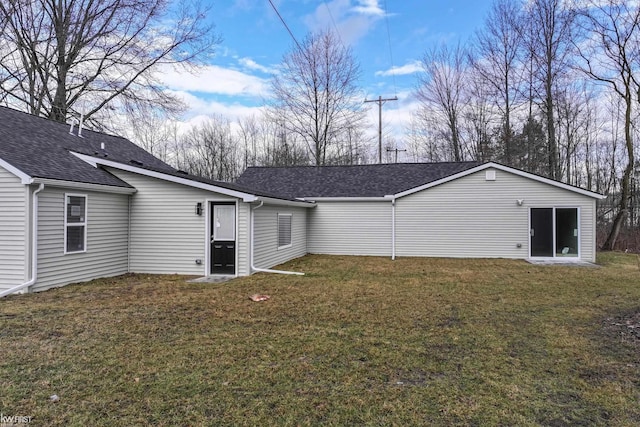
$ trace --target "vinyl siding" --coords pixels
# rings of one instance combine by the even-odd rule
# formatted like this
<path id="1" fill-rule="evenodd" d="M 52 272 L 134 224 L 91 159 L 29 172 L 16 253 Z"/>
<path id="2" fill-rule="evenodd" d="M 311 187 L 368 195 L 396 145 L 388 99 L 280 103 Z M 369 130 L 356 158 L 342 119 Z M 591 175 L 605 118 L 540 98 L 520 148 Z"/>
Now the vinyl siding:
<path id="1" fill-rule="evenodd" d="M 309 210 L 308 235 L 308 252 L 319 254 L 391 256 L 391 246 L 392 242 L 391 229 L 392 210 L 390 201 L 335 202 L 319 201 L 316 208 Z"/>
<path id="2" fill-rule="evenodd" d="M 270 268 L 295 258 L 303 256 L 307 253 L 307 208 L 301 208 L 285 206 L 274 206 L 264 205 L 254 211 L 254 239 L 255 243 L 254 252 L 255 261 L 254 266 L 258 268 Z M 292 214 L 291 231 L 291 247 L 278 249 L 278 214 Z"/>
<path id="3" fill-rule="evenodd" d="M 127 273 L 128 213 L 128 195 L 94 192 L 84 192 L 80 190 L 67 191 L 59 188 L 46 187 L 39 195 L 38 244 L 38 279 L 32 290 L 39 291 L 67 284 Z M 64 238 L 65 192 L 87 196 L 87 235 L 86 252 L 64 254 Z"/>
<path id="4" fill-rule="evenodd" d="M 28 187 L 22 184 L 20 179 L 0 166 L 0 290 L 5 290 L 29 280 L 27 263 L 29 231 Z"/>
<path id="5" fill-rule="evenodd" d="M 529 258 L 529 209 L 540 207 L 559 207 L 580 208 L 579 226 L 581 235 L 580 255 L 583 260 L 595 261 L 595 199 L 526 178 L 504 171 L 496 170 L 496 181 L 485 181 L 485 170 L 396 200 L 396 256 L 478 257 Z M 516 199 L 524 199 L 523 206 L 517 206 Z"/>
<path id="6" fill-rule="evenodd" d="M 249 245 L 250 233 L 250 205 L 246 203 L 238 203 L 238 214 L 237 245 L 238 249 L 237 256 L 237 274 L 240 276 L 246 276 L 251 274 L 250 269 L 250 262 L 249 255 L 250 249 Z"/>
<path id="7" fill-rule="evenodd" d="M 159 179 L 117 170 L 109 171 L 134 187 L 137 191 L 131 198 L 130 271 L 138 273 L 169 274 L 203 275 L 207 274 L 207 259 L 209 240 L 207 234 L 208 200 L 225 201 L 234 202 L 235 198 Z M 195 214 L 195 207 L 198 202 L 203 203 L 203 214 L 199 216 Z M 240 225 L 246 227 L 246 221 L 239 221 L 238 236 L 246 235 L 246 229 L 240 229 Z M 242 255 L 239 260 L 246 260 L 246 255 Z M 196 264 L 197 259 L 202 260 L 202 264 Z M 239 247 L 239 251 L 247 248 Z"/>

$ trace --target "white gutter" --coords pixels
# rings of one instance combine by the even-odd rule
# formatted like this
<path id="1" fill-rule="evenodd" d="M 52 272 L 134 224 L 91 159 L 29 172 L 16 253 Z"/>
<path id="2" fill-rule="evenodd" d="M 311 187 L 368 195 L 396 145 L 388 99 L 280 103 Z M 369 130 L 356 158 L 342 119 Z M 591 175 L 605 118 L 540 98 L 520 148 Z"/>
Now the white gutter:
<path id="1" fill-rule="evenodd" d="M 285 271 L 281 270 L 269 269 L 258 268 L 254 266 L 254 215 L 254 211 L 258 209 L 264 205 L 264 201 L 260 200 L 260 205 L 250 208 L 250 214 L 251 218 L 250 223 L 251 227 L 250 234 L 250 266 L 251 272 L 261 272 L 282 274 L 293 275 L 304 275 L 304 273 L 300 272 Z"/>
<path id="2" fill-rule="evenodd" d="M 395 260 L 396 256 L 396 223 L 395 219 L 396 209 L 396 201 L 394 197 L 391 201 L 392 207 L 392 256 L 391 260 Z"/>
<path id="3" fill-rule="evenodd" d="M 133 194 L 137 192 L 136 188 L 123 187 L 119 187 L 107 185 L 77 182 L 43 178 L 34 178 L 32 183 L 39 184 L 41 183 L 49 186 L 53 186 L 78 190 L 92 191 L 113 193 L 120 194 Z"/>
<path id="4" fill-rule="evenodd" d="M 37 245 L 38 237 L 37 228 L 38 222 L 38 193 L 44 189 L 44 184 L 40 183 L 39 187 L 33 194 L 33 200 L 32 207 L 33 205 L 32 220 L 32 234 L 31 247 L 32 253 L 31 257 L 32 263 L 31 280 L 4 291 L 0 293 L 0 298 L 11 294 L 33 285 L 37 279 Z"/>
<path id="5" fill-rule="evenodd" d="M 310 208 L 315 208 L 316 205 L 312 201 L 296 200 L 298 201 L 290 200 L 278 199 L 269 197 L 261 196 L 257 196 L 256 201 L 267 202 L 267 203 L 282 206 L 292 206 Z"/>
<path id="6" fill-rule="evenodd" d="M 341 202 L 343 201 L 360 202 L 384 201 L 394 196 L 385 196 L 377 197 L 373 197 L 310 197 L 300 198 L 299 200 L 310 202 Z"/>

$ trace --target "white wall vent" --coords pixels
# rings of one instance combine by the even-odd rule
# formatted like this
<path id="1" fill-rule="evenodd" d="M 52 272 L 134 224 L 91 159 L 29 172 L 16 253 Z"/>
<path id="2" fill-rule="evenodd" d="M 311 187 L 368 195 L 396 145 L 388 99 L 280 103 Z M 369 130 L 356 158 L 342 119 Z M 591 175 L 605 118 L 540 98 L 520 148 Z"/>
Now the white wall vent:
<path id="1" fill-rule="evenodd" d="M 496 179 L 496 173 L 495 169 L 490 169 L 485 171 L 485 179 L 488 181 L 495 181 Z"/>

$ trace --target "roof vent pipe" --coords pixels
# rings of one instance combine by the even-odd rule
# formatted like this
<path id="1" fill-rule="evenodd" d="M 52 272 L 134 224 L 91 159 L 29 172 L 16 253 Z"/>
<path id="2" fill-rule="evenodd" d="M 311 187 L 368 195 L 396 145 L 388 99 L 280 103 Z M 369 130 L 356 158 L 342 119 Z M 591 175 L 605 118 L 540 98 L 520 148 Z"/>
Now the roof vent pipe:
<path id="1" fill-rule="evenodd" d="M 69 134 L 73 134 L 73 130 L 74 126 L 77 122 L 76 118 L 71 118 L 71 122 L 70 127 Z"/>
<path id="2" fill-rule="evenodd" d="M 103 150 L 104 152 L 105 148 L 105 144 L 103 141 L 101 144 L 101 150 Z"/>
<path id="3" fill-rule="evenodd" d="M 82 138 L 82 131 L 83 127 L 84 115 L 82 114 L 81 113 L 80 118 L 78 132 L 78 137 Z"/>

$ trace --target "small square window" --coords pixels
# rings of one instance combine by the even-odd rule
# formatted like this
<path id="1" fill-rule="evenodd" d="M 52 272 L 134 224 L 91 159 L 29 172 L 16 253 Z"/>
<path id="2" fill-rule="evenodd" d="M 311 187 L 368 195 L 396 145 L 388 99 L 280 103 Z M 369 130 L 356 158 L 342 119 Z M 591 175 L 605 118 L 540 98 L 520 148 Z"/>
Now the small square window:
<path id="1" fill-rule="evenodd" d="M 66 243 L 66 252 L 76 252 L 84 250 L 84 244 L 85 226 L 67 226 Z"/>
<path id="2" fill-rule="evenodd" d="M 67 196 L 67 223 L 84 223 L 86 199 L 84 196 Z"/>
<path id="3" fill-rule="evenodd" d="M 278 214 L 278 249 L 281 249 L 289 247 L 292 245 L 292 214 Z"/>
<path id="4" fill-rule="evenodd" d="M 64 242 L 64 252 L 69 253 L 84 252 L 86 248 L 87 206 L 87 196 L 83 195 L 71 195 L 67 194 L 65 197 L 65 210 L 64 225 L 65 229 Z"/>

